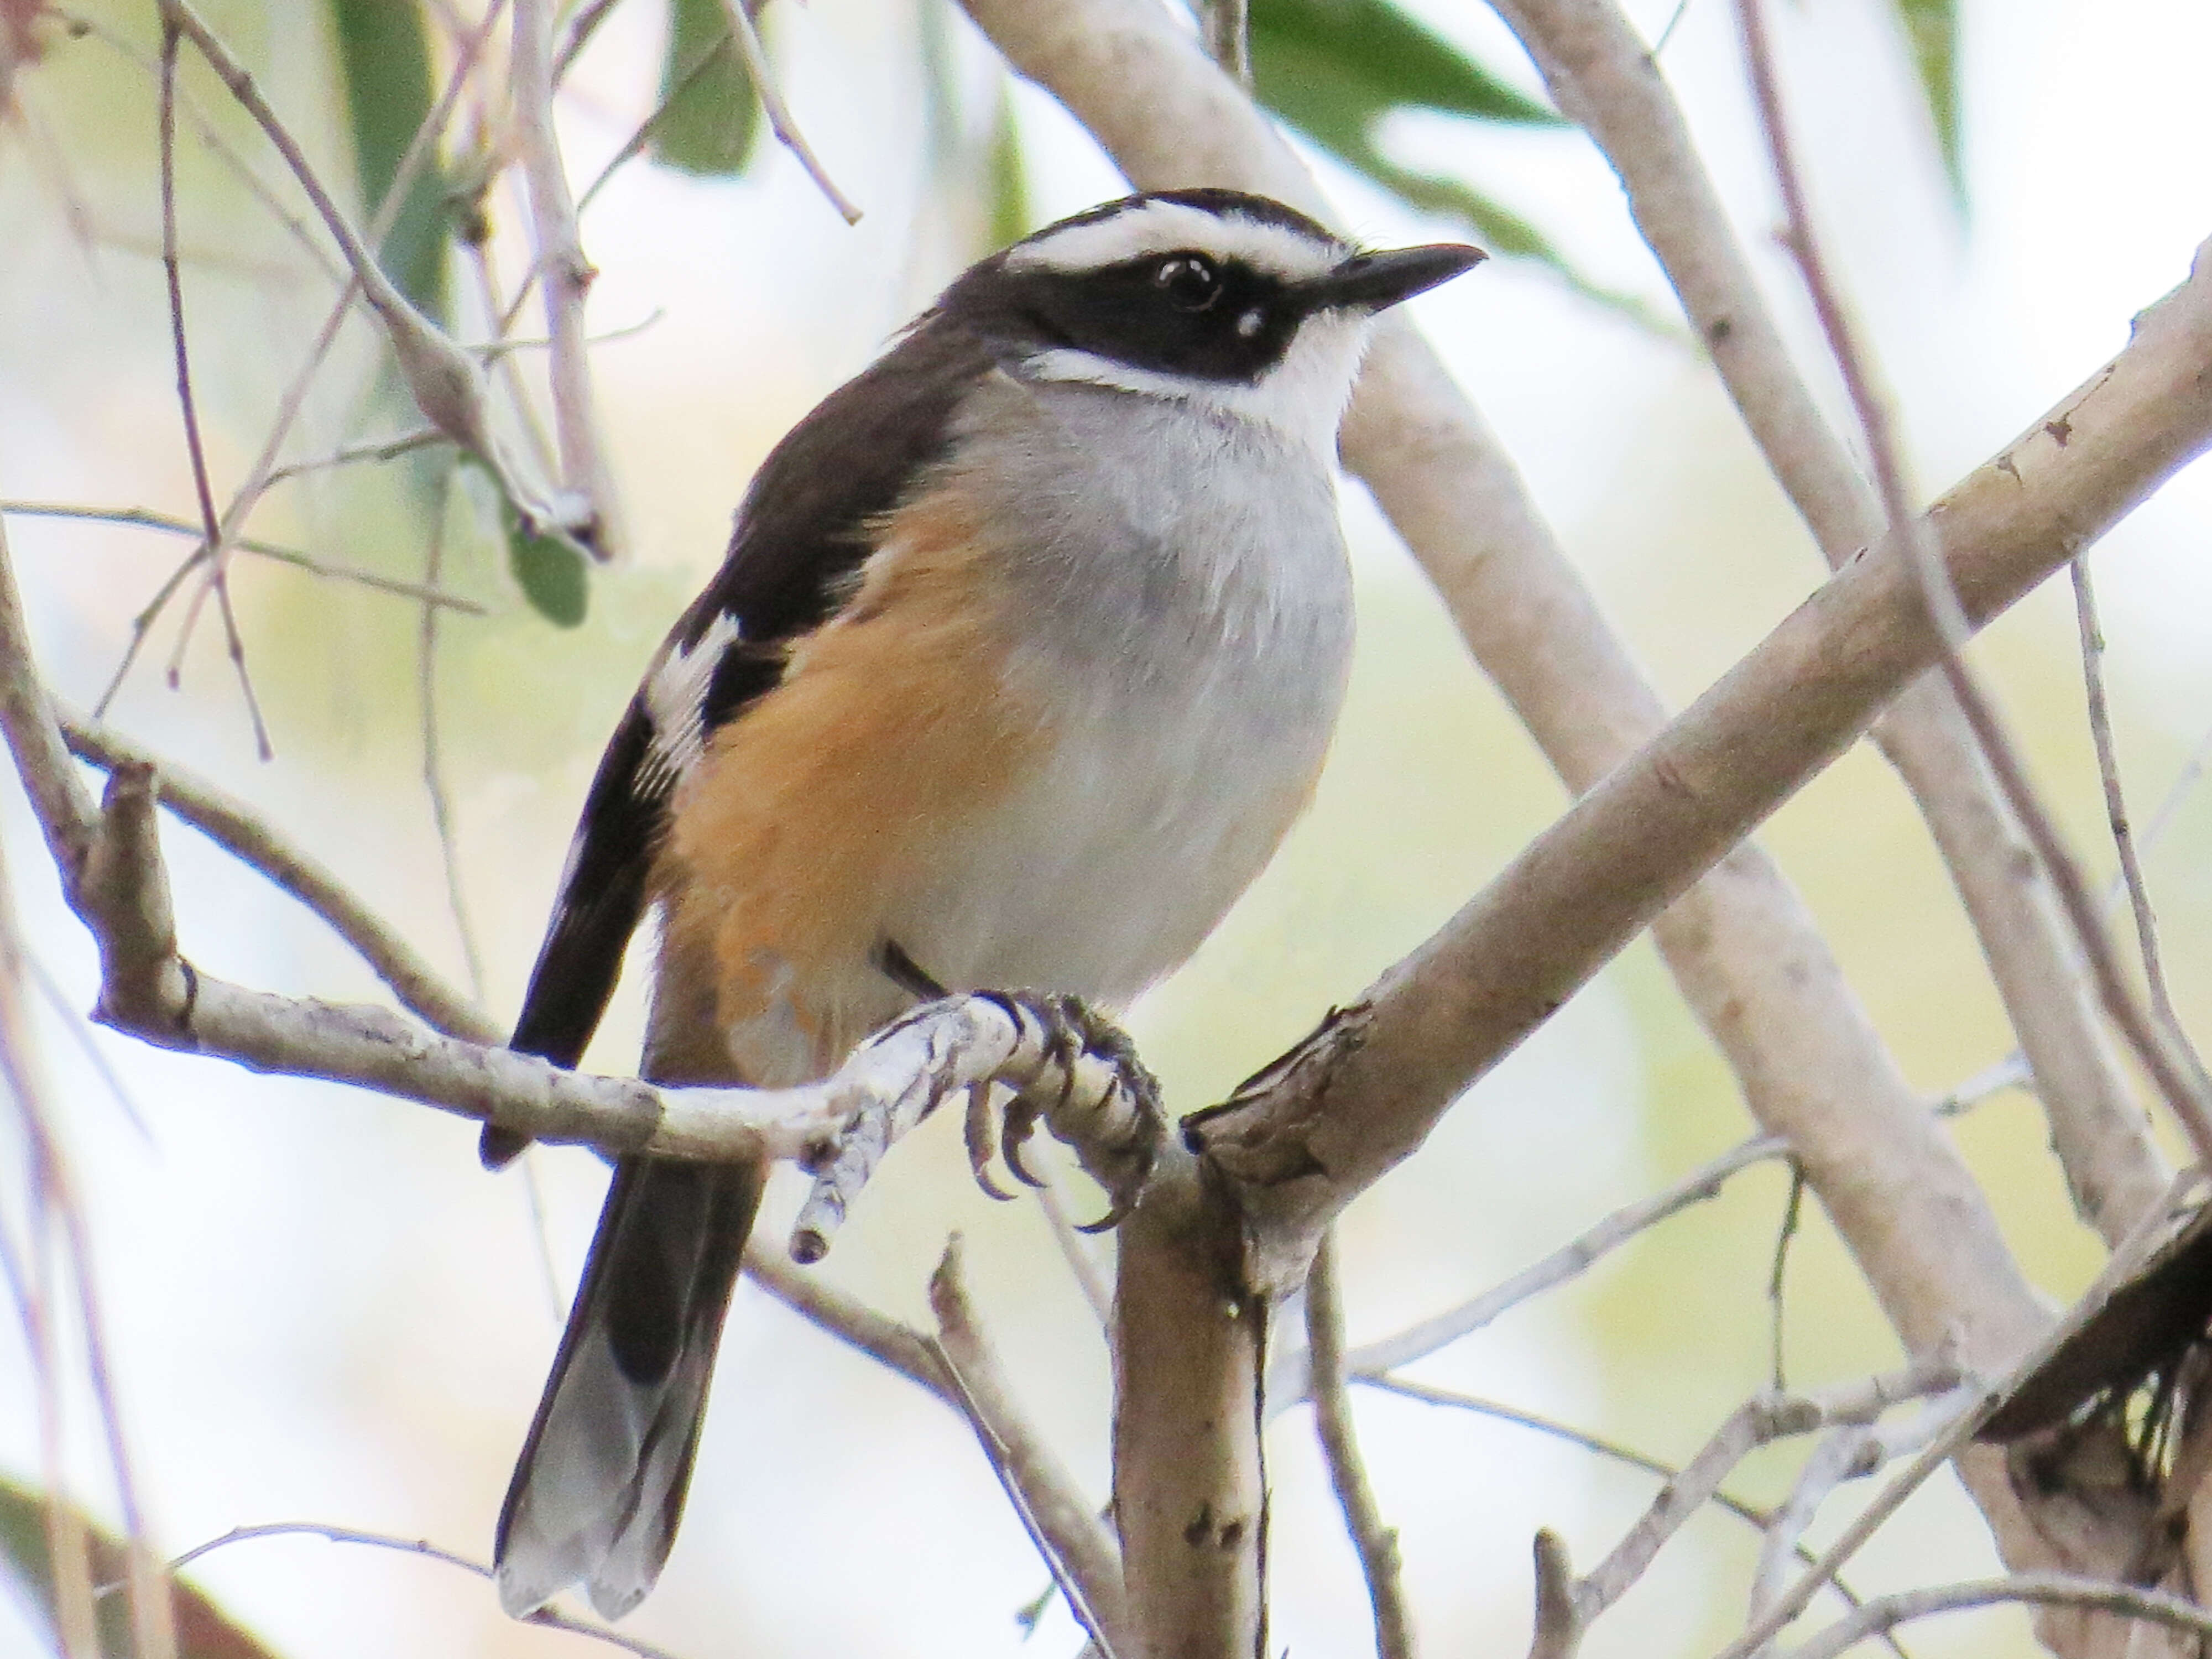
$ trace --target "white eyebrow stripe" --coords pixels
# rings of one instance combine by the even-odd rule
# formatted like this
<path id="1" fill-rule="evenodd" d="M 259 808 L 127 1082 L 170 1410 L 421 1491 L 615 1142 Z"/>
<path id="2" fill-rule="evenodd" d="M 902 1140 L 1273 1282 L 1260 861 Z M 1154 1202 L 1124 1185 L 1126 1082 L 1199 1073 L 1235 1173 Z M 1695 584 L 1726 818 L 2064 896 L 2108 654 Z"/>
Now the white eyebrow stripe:
<path id="1" fill-rule="evenodd" d="M 1008 270 L 1039 270 L 1073 272 L 1099 269 L 1149 255 L 1190 250 L 1238 261 L 1279 277 L 1297 282 L 1323 274 L 1352 252 L 1348 246 L 1334 241 L 1322 243 L 1292 228 L 1237 213 L 1216 214 L 1173 201 L 1152 201 L 1103 219 L 1070 226 L 1016 246 L 1005 258 Z"/>

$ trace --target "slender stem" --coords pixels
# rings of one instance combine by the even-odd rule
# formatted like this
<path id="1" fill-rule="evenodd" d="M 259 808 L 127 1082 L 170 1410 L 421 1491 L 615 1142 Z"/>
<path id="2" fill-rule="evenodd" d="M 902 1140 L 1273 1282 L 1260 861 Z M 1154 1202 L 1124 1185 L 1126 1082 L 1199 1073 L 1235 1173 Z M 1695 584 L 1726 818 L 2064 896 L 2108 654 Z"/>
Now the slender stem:
<path id="1" fill-rule="evenodd" d="M 1347 1388 L 1343 1310 L 1334 1229 L 1316 1252 L 1306 1289 L 1306 1326 L 1312 1364 L 1312 1391 L 1317 1433 L 1340 1509 L 1360 1560 L 1371 1607 L 1378 1659 L 1409 1659 L 1417 1651 L 1402 1583 L 1397 1533 L 1384 1522 L 1360 1453 Z"/>

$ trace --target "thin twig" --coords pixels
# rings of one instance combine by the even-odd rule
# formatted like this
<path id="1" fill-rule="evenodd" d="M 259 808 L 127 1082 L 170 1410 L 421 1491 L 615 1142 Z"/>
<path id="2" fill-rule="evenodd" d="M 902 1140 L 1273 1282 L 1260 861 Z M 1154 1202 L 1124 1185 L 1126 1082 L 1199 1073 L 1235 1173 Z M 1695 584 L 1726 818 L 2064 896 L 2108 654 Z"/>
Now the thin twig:
<path id="1" fill-rule="evenodd" d="M 1348 1368 L 1356 1374 L 1396 1370 L 1486 1327 L 1508 1310 L 1577 1276 L 1649 1229 L 1696 1205 L 1711 1200 L 1731 1176 L 1761 1162 L 1790 1156 L 1788 1143 L 1778 1135 L 1753 1137 L 1691 1171 L 1660 1192 L 1617 1209 L 1556 1250 L 1493 1288 L 1396 1334 L 1364 1345 L 1349 1354 Z M 1293 1406 L 1308 1395 L 1307 1355 L 1287 1347 L 1269 1367 L 1268 1405 L 1271 1413 Z"/>
<path id="2" fill-rule="evenodd" d="M 364 441 L 345 446 L 327 455 L 287 464 L 272 469 L 264 481 L 264 488 L 309 473 L 367 462 L 386 462 L 426 447 L 452 442 L 447 434 L 434 427 L 423 426 L 389 439 Z M 241 538 L 233 544 L 245 550 L 248 544 Z"/>
<path id="3" fill-rule="evenodd" d="M 1613 1604 L 1641 1577 L 1660 1549 L 1717 1488 L 1721 1481 L 1750 1452 L 1775 1440 L 1843 1424 L 1871 1422 L 1898 1403 L 1958 1389 L 1963 1375 L 1954 1355 L 1941 1353 L 1922 1357 L 1899 1372 L 1830 1390 L 1794 1395 L 1765 1391 L 1737 1409 L 1607 1556 L 1577 1586 L 1577 1602 L 1585 1626 Z"/>
<path id="4" fill-rule="evenodd" d="M 175 91 L 180 33 L 175 18 L 165 10 L 162 17 L 159 64 L 160 188 L 162 221 L 162 249 L 179 408 L 206 546 L 210 547 L 210 580 L 223 625 L 226 645 L 246 706 L 258 753 L 264 763 L 274 758 L 273 746 L 255 693 L 229 590 L 222 537 L 193 392 L 177 243 L 177 210 L 174 173 Z"/>
<path id="5" fill-rule="evenodd" d="M 2109 1300 L 2113 1291 L 2132 1277 L 2169 1231 L 2175 1207 L 2203 1176 L 2194 1168 L 2176 1176 L 2164 1200 L 2151 1208 L 2108 1258 L 2094 1283 L 2068 1312 L 2053 1324 L 1999 1377 L 1984 1387 L 1978 1401 L 1964 1411 L 1862 1510 L 1843 1534 L 1754 1625 L 1725 1650 L 1720 1659 L 1747 1659 L 1763 1651 L 1774 1637 L 1804 1610 L 1817 1592 L 1914 1492 L 1967 1443 L 1995 1412 Z"/>
<path id="6" fill-rule="evenodd" d="M 1224 74 L 1249 90 L 1252 83 L 1248 0 L 1197 0 L 1203 40 L 1206 52 Z"/>
<path id="7" fill-rule="evenodd" d="M 434 605 L 424 605 L 420 611 L 417 641 L 417 678 L 423 781 L 441 854 L 450 913 L 464 958 L 473 1001 L 480 1007 L 483 1002 L 485 979 L 482 958 L 464 892 L 453 821 L 444 777 L 438 715 L 436 672 L 439 612 Z M 441 584 L 452 472 L 450 467 L 443 473 L 434 494 L 425 563 L 424 586 L 434 590 Z"/>
<path id="8" fill-rule="evenodd" d="M 1680 1479 L 1685 1470 L 1620 1443 L 1568 1424 L 1490 1399 L 1387 1374 L 1354 1373 L 1348 1379 L 1356 1384 L 1443 1408 L 1461 1410 L 1565 1442 L 1602 1459 L 1670 1481 Z M 1763 1533 L 1772 1525 L 1776 1514 L 1722 1490 L 1715 1490 L 1707 1501 L 1714 1508 Z M 1829 1585 L 1839 1599 L 1854 1610 L 1865 1603 L 1839 1575 Z M 1801 1540 L 1793 1552 L 1801 1561 L 1812 1565 L 1818 1559 Z M 1907 1658 L 1893 1641 L 1888 1643 L 1900 1659 Z"/>
<path id="9" fill-rule="evenodd" d="M 243 801 L 173 762 L 158 757 L 100 723 L 57 703 L 55 713 L 71 752 L 106 771 L 134 764 L 155 769 L 161 804 L 313 912 L 356 951 L 405 1006 L 442 1032 L 480 1043 L 498 1043 L 503 1034 L 469 999 L 457 991 L 314 855 L 285 838 Z"/>
<path id="10" fill-rule="evenodd" d="M 332 564 L 302 551 L 257 538 L 237 538 L 230 544 L 236 550 L 288 565 L 315 575 L 351 583 L 471 615 L 487 615 L 487 607 L 477 601 L 419 584 L 351 567 Z M 176 517 L 141 507 L 108 508 L 10 500 L 0 501 L 0 514 L 112 524 L 196 538 L 204 535 L 200 528 Z M 288 476 L 325 463 L 318 462 L 282 470 L 271 477 Z M 196 552 L 185 568 L 202 556 Z"/>
<path id="11" fill-rule="evenodd" d="M 193 125 L 202 143 L 223 162 L 259 205 L 276 220 L 334 283 L 345 282 L 346 272 L 316 240 L 306 220 L 289 209 L 229 143 L 210 116 L 186 88 L 178 86 L 175 94 L 178 109 Z M 94 17 L 56 8 L 55 14 L 72 34 L 94 37 L 158 85 L 162 70 L 130 40 Z"/>
<path id="12" fill-rule="evenodd" d="M 597 274 L 583 251 L 553 116 L 552 22 L 550 0 L 514 0 L 512 28 L 516 138 L 528 184 L 533 252 L 532 267 L 538 276 L 550 346 L 549 373 L 563 489 L 579 501 L 584 517 L 580 534 L 597 556 L 611 559 L 620 549 L 612 490 L 592 391 L 584 316 L 586 295 Z"/>
<path id="13" fill-rule="evenodd" d="M 1790 1246 L 1799 1229 L 1806 1182 L 1802 1164 L 1793 1159 L 1790 1165 L 1790 1182 L 1780 1224 L 1778 1229 L 1766 1292 L 1770 1310 L 1770 1384 L 1778 1393 L 1786 1388 L 1784 1341 L 1786 1272 Z"/>
<path id="14" fill-rule="evenodd" d="M 9 895 L 5 869 L 0 866 L 0 1076 L 4 1076 L 29 1145 L 34 1196 L 34 1245 L 43 1248 L 48 1216 L 58 1220 L 83 1341 L 85 1363 L 123 1520 L 135 1659 L 173 1659 L 176 1638 L 167 1582 L 153 1553 L 119 1399 L 86 1212 L 48 1103 L 46 1084 L 35 1058 L 21 993 L 26 978 L 24 947 Z M 30 1305 L 46 1309 L 40 1364 L 59 1359 L 49 1304 L 41 1293 Z M 49 1468 L 50 1505 L 68 1504 L 58 1463 Z M 68 1563 L 58 1554 L 52 1574 L 58 1592 L 68 1580 Z M 81 1518 L 64 1532 L 82 1530 Z"/>
<path id="15" fill-rule="evenodd" d="M 932 1346 L 951 1389 L 1013 1506 L 1076 1616 L 1106 1659 L 1127 1650 L 1120 1557 L 1092 1505 L 1082 1498 L 1063 1467 L 1018 1406 L 969 1297 L 963 1280 L 961 1237 L 953 1234 L 929 1283 L 929 1300 L 939 1325 Z"/>
<path id="16" fill-rule="evenodd" d="M 1346 1383 L 1344 1320 L 1334 1228 L 1317 1249 L 1306 1288 L 1305 1308 L 1316 1432 L 1346 1527 L 1358 1555 L 1370 1599 L 1379 1659 L 1412 1659 L 1416 1646 L 1402 1583 L 1397 1533 L 1384 1522 L 1358 1447 Z"/>
<path id="17" fill-rule="evenodd" d="M 423 1539 L 410 1539 L 319 1522 L 289 1522 L 240 1526 L 193 1547 L 167 1564 L 171 1574 L 216 1551 L 240 1543 L 274 1538 L 303 1536 L 319 1537 L 333 1543 L 361 1546 L 416 1556 L 465 1571 L 488 1581 L 495 1577 L 491 1567 Z M 671 1651 L 606 1626 L 579 1620 L 548 1607 L 525 1616 L 522 1622 L 583 1636 L 632 1654 L 639 1659 L 678 1659 Z"/>
<path id="18" fill-rule="evenodd" d="M 1851 400 L 1869 452 L 1893 546 L 1900 546 L 1916 577 L 1938 648 L 1938 661 L 2013 811 L 2038 853 L 2078 939 L 2106 1013 L 2127 1040 L 2185 1131 L 2199 1160 L 2212 1166 L 2212 1079 L 2183 1032 L 2163 1030 L 2143 1009 L 2128 983 L 2081 872 L 2028 779 L 2022 758 L 1962 656 L 1972 628 L 1932 533 L 1911 504 L 1888 401 L 1875 386 L 1872 367 L 1821 253 L 1782 103 L 1761 0 L 1735 0 L 1739 23 L 1759 117 L 1789 226 L 1788 242 Z"/>
<path id="19" fill-rule="evenodd" d="M 848 225 L 857 224 L 862 210 L 841 191 L 827 173 L 797 126 L 777 88 L 756 28 L 743 0 L 723 0 L 732 40 L 762 103 L 763 109 L 777 139 L 789 149 L 826 198 Z"/>
<path id="20" fill-rule="evenodd" d="M 1103 1331 L 1112 1332 L 1112 1286 L 1094 1253 L 1101 1246 L 1096 1239 L 1080 1231 L 1067 1212 L 1055 1185 L 1048 1182 L 1033 1189 L 1063 1258 L 1083 1297 Z"/>
<path id="21" fill-rule="evenodd" d="M 2212 1638 L 2212 1613 L 2185 1597 L 2096 1578 L 2051 1572 L 2036 1572 L 1906 1591 L 1870 1600 L 1858 1612 L 1796 1649 L 1790 1659 L 1833 1659 L 1860 1642 L 1887 1634 L 1900 1624 L 1939 1613 L 2019 1602 L 2078 1607 L 2142 1620 L 2205 1638 Z"/>
<path id="22" fill-rule="evenodd" d="M 64 1364 L 51 1292 L 52 1219 L 56 1195 L 40 1102 L 42 1081 L 35 1075 L 27 1024 L 21 1020 L 13 970 L 18 948 L 11 913 L 0 916 L 0 1080 L 4 1080 L 30 1146 L 28 1258 L 19 1262 L 11 1249 L 0 1254 L 26 1338 L 35 1394 L 40 1465 L 44 1489 L 42 1509 L 54 1632 L 63 1659 L 97 1659 L 100 1649 L 93 1605 L 90 1540 L 82 1512 L 70 1498 L 64 1450 Z M 0 884 L 0 908 L 7 905 L 7 889 Z"/>
<path id="23" fill-rule="evenodd" d="M 2146 984 L 2154 1011 L 2172 1033 L 2184 1030 L 2172 1001 L 2160 957 L 2155 915 L 2127 811 L 2103 670 L 2106 643 L 2099 621 L 2087 555 L 2075 558 L 2070 566 L 2083 670 L 2087 719 L 2099 764 L 2107 817 L 2123 881 L 2130 902 Z"/>

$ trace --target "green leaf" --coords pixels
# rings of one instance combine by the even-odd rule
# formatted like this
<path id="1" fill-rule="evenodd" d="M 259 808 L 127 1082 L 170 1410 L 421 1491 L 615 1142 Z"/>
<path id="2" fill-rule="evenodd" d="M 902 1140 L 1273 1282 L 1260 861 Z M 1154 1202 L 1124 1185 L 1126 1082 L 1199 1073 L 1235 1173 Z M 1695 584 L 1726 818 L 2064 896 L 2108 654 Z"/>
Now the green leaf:
<path id="1" fill-rule="evenodd" d="M 53 1601 L 52 1562 L 46 1528 L 46 1496 L 33 1489 L 0 1478 L 0 1560 L 26 1588 L 35 1615 L 50 1622 Z M 274 1651 L 246 1631 L 197 1588 L 181 1579 L 174 1581 L 173 1603 L 178 1641 L 178 1659 L 275 1659 Z M 121 1581 L 127 1574 L 127 1551 L 122 1540 L 77 1515 L 88 1539 L 91 1571 L 95 1586 Z M 99 1643 L 103 1655 L 121 1656 L 133 1652 L 127 1596 L 118 1594 L 102 1598 L 98 1606 Z"/>
<path id="2" fill-rule="evenodd" d="M 419 0 L 327 0 L 347 103 L 357 181 L 364 204 L 372 216 L 390 191 L 402 161 L 433 103 L 434 83 Z M 449 231 L 445 184 L 435 164 L 420 167 L 378 252 L 379 263 L 395 284 L 427 317 L 446 320 L 446 255 Z"/>
<path id="3" fill-rule="evenodd" d="M 574 628 L 581 624 L 587 613 L 589 591 L 585 556 L 566 540 L 531 532 L 512 505 L 501 500 L 501 517 L 512 572 L 532 607 L 557 627 Z"/>
<path id="4" fill-rule="evenodd" d="M 726 176 L 740 173 L 751 157 L 762 124 L 759 100 L 742 60 L 731 40 L 723 0 L 671 0 L 669 34 L 662 76 L 662 105 L 651 125 L 653 159 L 677 170 L 701 176 Z"/>
<path id="5" fill-rule="evenodd" d="M 1967 198 L 1963 154 L 1959 83 L 1959 24 L 1956 0 L 1895 0 L 1899 18 L 1904 28 L 1936 133 L 1940 152 L 1957 203 L 1963 210 Z"/>
<path id="6" fill-rule="evenodd" d="M 1395 108 L 1424 108 L 1508 125 L 1562 125 L 1560 116 L 1497 77 L 1437 35 L 1384 0 L 1250 0 L 1249 30 L 1254 82 L 1262 102 L 1289 115 L 1285 102 L 1329 105 L 1338 118 L 1370 123 Z"/>
<path id="7" fill-rule="evenodd" d="M 989 232 L 992 248 L 1006 246 L 1027 235 L 1035 226 L 1025 165 L 1015 112 L 1011 77 L 1001 78 L 989 147 Z"/>

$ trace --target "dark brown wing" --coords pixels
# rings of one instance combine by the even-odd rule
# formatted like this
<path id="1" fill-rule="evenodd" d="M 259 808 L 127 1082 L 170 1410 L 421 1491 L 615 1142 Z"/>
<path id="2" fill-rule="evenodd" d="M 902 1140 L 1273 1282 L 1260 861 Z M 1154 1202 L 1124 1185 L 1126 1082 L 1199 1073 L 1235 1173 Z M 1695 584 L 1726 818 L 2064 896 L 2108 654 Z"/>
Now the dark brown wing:
<path id="1" fill-rule="evenodd" d="M 648 868 L 688 757 L 707 737 L 779 681 L 789 642 L 822 623 L 837 606 L 868 550 L 868 528 L 947 446 L 957 404 L 993 365 L 986 348 L 962 325 L 932 313 L 867 371 L 832 394 L 785 437 L 762 465 L 739 511 L 730 550 L 720 570 L 671 632 L 668 650 L 690 653 L 712 636 L 723 641 L 710 672 L 699 677 L 696 707 L 657 708 L 645 690 L 634 697 L 608 746 L 586 798 L 550 922 L 531 978 L 510 1046 L 570 1068 L 579 1061 L 603 1016 L 646 903 Z M 524 1144 L 509 1132 L 487 1128 L 482 1146 L 487 1164 L 504 1163 Z"/>

